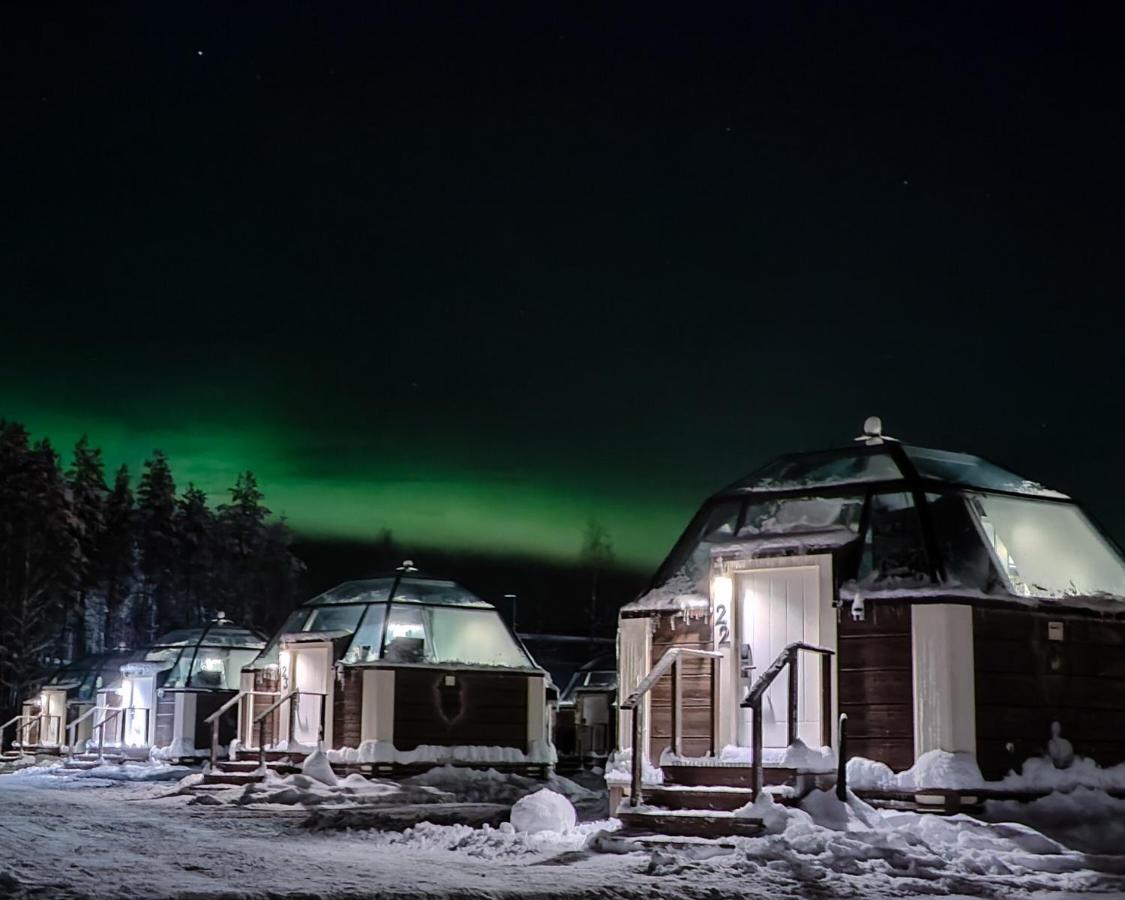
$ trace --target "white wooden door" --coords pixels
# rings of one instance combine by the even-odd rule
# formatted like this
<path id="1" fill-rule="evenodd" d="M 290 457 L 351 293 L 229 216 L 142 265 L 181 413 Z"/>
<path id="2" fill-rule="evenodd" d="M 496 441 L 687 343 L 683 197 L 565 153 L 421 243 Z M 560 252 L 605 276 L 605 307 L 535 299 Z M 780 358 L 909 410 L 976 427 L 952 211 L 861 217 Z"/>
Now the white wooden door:
<path id="1" fill-rule="evenodd" d="M 290 740 L 302 745 L 316 747 L 320 734 L 323 709 L 328 692 L 331 669 L 331 658 L 329 648 L 323 645 L 308 647 L 300 647 L 292 649 L 293 666 L 292 689 L 303 692 L 300 696 L 292 713 L 293 731 Z"/>
<path id="2" fill-rule="evenodd" d="M 797 640 L 819 645 L 821 637 L 819 585 L 819 569 L 815 566 L 751 570 L 739 574 L 737 583 L 739 611 L 738 635 L 741 670 L 740 697 L 769 667 L 786 647 Z M 822 706 L 819 659 L 803 653 L 799 662 L 798 737 L 811 747 L 820 747 Z M 788 742 L 788 670 L 779 675 L 763 697 L 763 748 L 784 749 Z M 739 744 L 748 747 L 752 742 L 752 710 L 741 709 L 738 732 Z"/>

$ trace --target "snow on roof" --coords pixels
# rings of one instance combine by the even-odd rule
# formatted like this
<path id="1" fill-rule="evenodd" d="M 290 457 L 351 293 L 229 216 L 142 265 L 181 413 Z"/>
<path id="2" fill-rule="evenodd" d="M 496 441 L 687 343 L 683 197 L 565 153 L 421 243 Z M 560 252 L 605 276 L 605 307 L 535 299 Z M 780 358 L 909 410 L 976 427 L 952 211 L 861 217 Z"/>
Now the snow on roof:
<path id="1" fill-rule="evenodd" d="M 700 593 L 692 579 L 682 573 L 664 584 L 647 592 L 640 597 L 622 607 L 622 612 L 646 611 L 651 612 L 676 612 L 691 609 L 710 609 L 710 600 Z"/>

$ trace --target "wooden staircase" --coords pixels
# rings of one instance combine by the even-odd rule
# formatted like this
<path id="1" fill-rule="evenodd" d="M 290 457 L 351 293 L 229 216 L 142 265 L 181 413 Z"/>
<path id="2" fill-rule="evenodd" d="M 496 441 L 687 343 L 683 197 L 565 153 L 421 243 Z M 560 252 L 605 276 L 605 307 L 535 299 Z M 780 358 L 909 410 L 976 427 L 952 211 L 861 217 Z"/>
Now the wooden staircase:
<path id="1" fill-rule="evenodd" d="M 642 786 L 639 806 L 631 807 L 627 798 L 619 806 L 616 814 L 624 826 L 622 837 L 656 835 L 715 839 L 760 835 L 763 826 L 760 817 L 736 815 L 736 811 L 753 802 L 755 795 L 753 766 L 745 764 L 726 764 L 708 759 L 697 765 L 664 765 L 664 784 Z M 835 783 L 835 774 L 811 772 L 795 768 L 769 767 L 764 770 L 765 781 L 776 802 L 792 806 L 812 790 L 831 788 Z"/>

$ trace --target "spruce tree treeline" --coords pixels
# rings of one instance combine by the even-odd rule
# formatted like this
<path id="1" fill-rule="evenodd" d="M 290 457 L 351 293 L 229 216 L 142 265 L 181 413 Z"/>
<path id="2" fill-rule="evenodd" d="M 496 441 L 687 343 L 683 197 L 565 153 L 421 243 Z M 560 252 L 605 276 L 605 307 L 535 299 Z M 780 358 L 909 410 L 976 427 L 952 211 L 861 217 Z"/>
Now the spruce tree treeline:
<path id="1" fill-rule="evenodd" d="M 83 437 L 75 446 L 70 466 L 65 466 L 47 439 L 32 443 L 24 426 L 0 419 L 0 721 L 5 721 L 44 673 L 63 660 L 120 646 L 139 647 L 172 628 L 202 624 L 220 612 L 239 622 L 268 632 L 294 606 L 303 565 L 290 551 L 291 533 L 283 520 L 273 520 L 252 472 L 240 473 L 227 501 L 212 509 L 204 492 L 191 483 L 178 495 L 170 465 L 163 452 L 154 451 L 134 489 L 126 466 L 117 469 L 111 486 L 106 483 L 102 454 Z"/>

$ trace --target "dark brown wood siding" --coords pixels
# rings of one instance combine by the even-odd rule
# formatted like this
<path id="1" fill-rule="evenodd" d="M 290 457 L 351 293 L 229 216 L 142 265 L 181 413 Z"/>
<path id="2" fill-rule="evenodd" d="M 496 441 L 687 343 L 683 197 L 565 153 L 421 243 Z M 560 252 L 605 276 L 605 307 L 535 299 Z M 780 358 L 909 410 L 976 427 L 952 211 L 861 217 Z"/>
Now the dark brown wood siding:
<path id="1" fill-rule="evenodd" d="M 277 668 L 256 670 L 254 674 L 254 690 L 262 692 L 279 692 L 280 678 Z M 277 723 L 278 712 L 264 719 L 264 740 L 266 747 L 276 742 L 278 730 Z M 278 698 L 274 696 L 257 695 L 253 696 L 253 714 L 251 721 L 255 719 L 273 704 Z M 255 733 L 248 736 L 248 746 L 259 746 L 258 728 L 254 727 Z"/>
<path id="2" fill-rule="evenodd" d="M 194 724 L 190 722 L 185 723 L 186 736 L 192 736 L 197 749 L 209 748 L 211 744 L 212 726 L 203 721 L 238 693 L 231 690 L 201 692 L 196 695 L 196 711 Z M 238 708 L 236 703 L 219 717 L 219 744 L 225 747 L 236 736 Z"/>
<path id="3" fill-rule="evenodd" d="M 705 756 L 711 748 L 712 720 L 712 694 L 711 661 L 705 658 L 689 657 L 681 660 L 682 681 L 681 690 L 683 716 L 682 735 L 682 749 L 685 756 Z M 709 618 L 692 618 L 685 621 L 682 616 L 662 615 L 657 618 L 651 646 L 651 664 L 655 665 L 669 648 L 677 646 L 703 650 L 712 650 L 712 630 Z M 650 754 L 654 764 L 658 764 L 661 753 L 671 746 L 672 679 L 670 674 L 665 674 L 651 691 Z"/>
<path id="4" fill-rule="evenodd" d="M 1023 760 L 1045 752 L 1052 721 L 1060 722 L 1063 737 L 1071 741 L 1077 754 L 1094 758 L 1103 766 L 1125 762 L 1125 623 L 1023 610 L 998 610 L 977 607 L 973 614 L 977 748 L 978 762 L 986 778 L 1000 778 Z M 1063 640 L 1048 640 L 1049 622 L 1062 622 Z"/>
<path id="5" fill-rule="evenodd" d="M 841 612 L 838 633 L 838 662 L 839 712 L 847 714 L 848 755 L 865 757 L 883 762 L 897 770 L 911 767 L 914 758 L 913 695 L 911 608 L 908 602 L 869 602 L 866 606 L 864 621 L 854 621 L 846 603 Z"/>
<path id="6" fill-rule="evenodd" d="M 158 696 L 154 713 L 155 717 L 154 728 L 153 745 L 159 747 L 165 747 L 171 744 L 174 738 L 175 704 L 175 694 L 167 693 L 162 696 Z"/>
<path id="7" fill-rule="evenodd" d="M 363 695 L 363 669 L 343 666 L 335 682 L 333 705 L 333 726 L 332 747 L 337 748 L 347 747 L 358 748 L 361 741 L 361 723 Z"/>
<path id="8" fill-rule="evenodd" d="M 519 673 L 411 668 L 395 668 L 394 745 L 399 750 L 411 750 L 420 745 L 467 745 L 512 747 L 527 752 L 528 702 L 528 675 Z"/>

